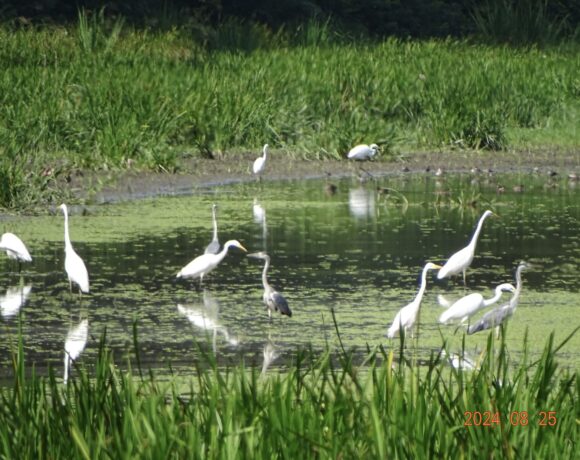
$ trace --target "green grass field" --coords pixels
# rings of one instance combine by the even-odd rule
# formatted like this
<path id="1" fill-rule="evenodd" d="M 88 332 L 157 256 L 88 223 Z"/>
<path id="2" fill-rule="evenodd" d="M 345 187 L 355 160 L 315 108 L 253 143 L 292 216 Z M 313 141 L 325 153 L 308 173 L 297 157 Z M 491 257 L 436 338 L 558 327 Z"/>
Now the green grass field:
<path id="1" fill-rule="evenodd" d="M 67 386 L 51 371 L 49 377 L 26 375 L 22 343 L 14 356 L 14 385 L 0 388 L 0 457 L 5 458 L 393 458 L 573 458 L 577 451 L 580 414 L 580 385 L 576 373 L 557 368 L 557 347 L 550 337 L 540 360 L 531 363 L 524 352 L 522 361 L 513 364 L 504 341 L 495 341 L 493 332 L 477 363 L 479 370 L 460 370 L 450 367 L 446 358 L 435 352 L 427 365 L 420 366 L 412 360 L 412 344 L 404 351 L 367 350 L 365 362 L 356 362 L 351 351 L 327 352 L 319 356 L 300 350 L 287 369 L 271 369 L 264 375 L 256 367 L 219 368 L 212 356 L 205 356 L 197 349 L 198 363 L 189 376 L 179 376 L 170 381 L 159 381 L 145 370 L 122 371 L 116 367 L 103 339 L 97 361 L 90 366 L 77 364 Z"/>
<path id="2" fill-rule="evenodd" d="M 17 28 L 1 25 L 0 132 L 0 205 L 11 209 L 32 202 L 49 200 L 56 192 L 47 170 L 55 175 L 78 167 L 94 169 L 123 168 L 130 162 L 133 167 L 174 170 L 184 157 L 250 149 L 256 151 L 266 142 L 294 157 L 319 158 L 340 157 L 356 142 L 377 142 L 388 152 L 434 149 L 577 148 L 580 144 L 579 124 L 580 88 L 580 51 L 577 44 L 570 43 L 543 49 L 477 45 L 464 41 L 387 41 L 380 43 L 326 43 L 324 29 L 313 27 L 304 31 L 305 45 L 290 43 L 260 27 L 224 26 L 213 34 L 212 45 L 202 44 L 188 31 L 155 32 L 138 30 L 94 16 L 81 16 L 78 25 Z"/>

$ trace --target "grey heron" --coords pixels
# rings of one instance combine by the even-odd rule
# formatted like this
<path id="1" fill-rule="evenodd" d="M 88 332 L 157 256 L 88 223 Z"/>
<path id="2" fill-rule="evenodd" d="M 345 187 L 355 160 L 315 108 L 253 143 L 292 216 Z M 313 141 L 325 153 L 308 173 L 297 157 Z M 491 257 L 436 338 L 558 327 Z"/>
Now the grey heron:
<path id="1" fill-rule="evenodd" d="M 270 265 L 270 257 L 266 252 L 262 251 L 256 253 L 248 254 L 249 257 L 265 260 L 264 268 L 262 274 L 262 281 L 264 289 L 263 300 L 268 312 L 270 319 L 273 311 L 278 311 L 283 315 L 292 316 L 292 312 L 288 305 L 287 300 L 269 284 L 267 277 L 267 272 Z"/>

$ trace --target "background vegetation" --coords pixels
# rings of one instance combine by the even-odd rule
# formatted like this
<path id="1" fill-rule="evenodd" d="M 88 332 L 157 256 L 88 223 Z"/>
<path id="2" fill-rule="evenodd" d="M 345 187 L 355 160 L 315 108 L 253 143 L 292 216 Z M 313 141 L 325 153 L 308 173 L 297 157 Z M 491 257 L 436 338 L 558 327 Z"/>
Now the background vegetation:
<path id="1" fill-rule="evenodd" d="M 55 1 L 36 3 L 8 2 L 2 11 L 6 20 L 0 28 L 0 65 L 4 70 L 0 80 L 0 207 L 11 208 L 62 197 L 62 185 L 74 168 L 104 169 L 131 166 L 173 171 L 187 157 L 260 148 L 266 142 L 292 154 L 309 158 L 340 157 L 355 143 L 375 141 L 387 152 L 402 149 L 486 149 L 557 147 L 576 149 L 579 143 L 580 59 L 575 6 L 562 2 L 491 0 L 474 4 L 462 2 L 272 2 L 163 3 L 148 2 L 139 10 L 134 2 L 107 3 L 107 8 L 72 10 L 68 2 Z M 447 24 L 447 28 L 424 33 L 429 36 L 464 36 L 470 31 L 470 38 L 415 41 L 384 36 L 422 36 L 426 24 Z M 295 13 L 286 23 L 280 21 L 290 9 Z M 440 12 L 445 21 L 432 21 Z M 412 18 L 413 27 L 401 25 Z M 86 2 L 88 8 L 101 4 Z"/>

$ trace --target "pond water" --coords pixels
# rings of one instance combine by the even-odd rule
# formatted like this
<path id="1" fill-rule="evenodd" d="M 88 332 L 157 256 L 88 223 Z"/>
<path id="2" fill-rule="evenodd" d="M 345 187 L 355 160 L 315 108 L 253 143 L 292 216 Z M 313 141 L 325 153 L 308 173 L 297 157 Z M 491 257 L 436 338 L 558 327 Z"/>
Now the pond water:
<path id="1" fill-rule="evenodd" d="M 11 361 L 21 327 L 28 366 L 43 374 L 49 365 L 65 373 L 65 346 L 71 357 L 89 366 L 94 360 L 104 331 L 118 365 L 134 358 L 132 325 L 136 322 L 142 365 L 161 375 L 168 372 L 188 374 L 203 350 L 214 350 L 220 363 L 245 362 L 278 366 L 286 364 L 299 347 L 311 346 L 316 350 L 339 345 L 330 311 L 333 307 L 344 347 L 399 347 L 399 340 L 389 341 L 385 334 L 397 311 L 415 298 L 421 269 L 427 261 L 440 263 L 467 243 L 482 212 L 492 208 L 500 217 L 485 220 L 465 289 L 461 277 L 437 281 L 435 272 L 430 273 L 421 309 L 418 339 L 411 344 L 425 357 L 441 347 L 444 336 L 452 349 L 460 347 L 464 328 L 438 325 L 437 319 L 443 310 L 437 301 L 440 294 L 452 301 L 474 291 L 490 298 L 495 285 L 514 281 L 514 270 L 521 259 L 533 266 L 523 274 L 524 286 L 518 308 L 507 329 L 507 341 L 515 359 L 521 353 L 523 336 L 527 328 L 532 352 L 540 353 L 552 331 L 558 344 L 580 324 L 578 264 L 580 260 L 580 194 L 575 182 L 529 174 L 491 176 L 449 175 L 442 177 L 396 175 L 362 183 L 352 177 L 333 180 L 337 192 L 332 194 L 326 180 L 291 181 L 233 184 L 197 190 L 190 195 L 70 208 L 70 228 L 73 245 L 88 267 L 91 283 L 90 295 L 71 295 L 64 270 L 63 217 L 55 206 L 50 216 L 2 218 L 3 231 L 15 232 L 25 241 L 34 259 L 19 275 L 17 266 L 3 255 L 0 261 L 0 380 L 12 376 Z M 274 315 L 271 323 L 262 303 L 261 260 L 247 258 L 241 250 L 232 249 L 218 268 L 206 277 L 201 289 L 198 282 L 175 280 L 176 272 L 204 250 L 212 237 L 211 204 L 218 204 L 219 242 L 237 238 L 250 252 L 266 250 L 272 257 L 268 280 L 285 295 L 294 314 L 292 318 Z M 580 333 L 558 352 L 562 365 L 576 367 L 580 361 Z M 476 357 L 485 348 L 488 332 L 465 336 L 466 352 Z"/>

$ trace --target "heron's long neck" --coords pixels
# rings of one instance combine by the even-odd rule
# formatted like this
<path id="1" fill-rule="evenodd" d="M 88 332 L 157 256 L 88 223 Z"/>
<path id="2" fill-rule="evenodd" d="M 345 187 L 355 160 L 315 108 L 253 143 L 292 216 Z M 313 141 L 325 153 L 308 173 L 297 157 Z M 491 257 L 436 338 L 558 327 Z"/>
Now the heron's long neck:
<path id="1" fill-rule="evenodd" d="M 497 302 L 500 298 L 502 294 L 502 292 L 500 288 L 496 288 L 494 297 L 490 298 L 491 299 L 484 300 L 483 305 L 485 307 L 489 306 Z"/>
<path id="2" fill-rule="evenodd" d="M 217 240 L 217 223 L 215 210 L 213 210 L 213 240 Z"/>
<path id="3" fill-rule="evenodd" d="M 524 267 L 519 265 L 516 271 L 516 289 L 510 301 L 510 308 L 514 311 L 517 306 L 522 286 L 522 282 L 521 273 Z"/>
<path id="4" fill-rule="evenodd" d="M 68 214 L 66 210 L 64 212 L 64 229 L 65 235 L 64 233 L 65 243 L 65 249 L 68 250 L 73 247 L 72 246 L 69 235 Z"/>
<path id="5" fill-rule="evenodd" d="M 270 260 L 269 259 L 265 259 L 265 263 L 264 268 L 262 274 L 262 281 L 265 289 L 266 288 L 270 285 L 269 284 L 267 278 L 267 272 L 270 264 Z"/>
<path id="6" fill-rule="evenodd" d="M 485 219 L 487 216 L 485 215 L 480 218 L 475 231 L 469 244 L 470 247 L 471 245 L 474 249 L 475 247 Z"/>
<path id="7" fill-rule="evenodd" d="M 268 149 L 266 148 L 265 148 L 263 150 L 263 158 L 265 161 L 267 157 L 267 153 Z"/>

